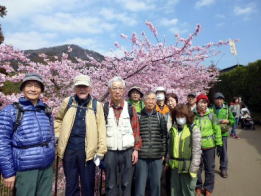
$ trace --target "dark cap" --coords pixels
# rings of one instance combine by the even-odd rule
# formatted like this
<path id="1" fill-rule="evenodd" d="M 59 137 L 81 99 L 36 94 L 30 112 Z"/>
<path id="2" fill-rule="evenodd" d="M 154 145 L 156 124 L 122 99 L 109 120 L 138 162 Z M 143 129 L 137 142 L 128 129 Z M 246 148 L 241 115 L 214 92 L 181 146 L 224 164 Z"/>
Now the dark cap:
<path id="1" fill-rule="evenodd" d="M 27 74 L 26 74 L 22 81 L 21 85 L 20 86 L 20 90 L 22 91 L 24 87 L 26 82 L 29 81 L 35 81 L 39 82 L 39 83 L 41 87 L 41 90 L 43 93 L 44 89 L 44 84 L 42 78 L 39 74 L 33 73 L 29 73 Z"/>
<path id="2" fill-rule="evenodd" d="M 218 98 L 225 99 L 224 95 L 220 92 L 218 92 L 214 94 L 214 99 L 220 99 Z"/>
<path id="3" fill-rule="evenodd" d="M 186 96 L 189 97 L 194 97 L 195 99 L 196 95 L 195 93 L 190 93 Z"/>
<path id="4" fill-rule="evenodd" d="M 133 90 L 137 90 L 140 94 L 141 98 L 143 97 L 143 94 L 140 87 L 136 86 L 133 86 L 133 88 L 132 86 L 128 92 L 128 97 L 130 97 L 131 93 Z"/>

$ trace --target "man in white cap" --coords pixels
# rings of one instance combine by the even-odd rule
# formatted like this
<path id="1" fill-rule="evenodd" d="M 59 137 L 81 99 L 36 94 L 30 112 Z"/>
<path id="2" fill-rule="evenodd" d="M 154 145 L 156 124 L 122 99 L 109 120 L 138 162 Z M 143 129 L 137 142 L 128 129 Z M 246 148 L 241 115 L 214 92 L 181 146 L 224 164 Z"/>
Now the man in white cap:
<path id="1" fill-rule="evenodd" d="M 59 137 L 57 151 L 59 157 L 63 160 L 63 164 L 66 180 L 66 196 L 76 195 L 93 196 L 94 194 L 95 178 L 95 163 L 97 167 L 100 161 L 103 157 L 107 150 L 106 143 L 106 129 L 103 108 L 102 104 L 95 99 L 91 97 L 90 93 L 91 87 L 91 79 L 85 75 L 80 75 L 75 77 L 74 82 L 74 87 L 75 95 L 65 98 L 62 103 L 57 114 L 55 122 L 55 131 Z M 79 177 L 81 185 L 79 187 Z"/>

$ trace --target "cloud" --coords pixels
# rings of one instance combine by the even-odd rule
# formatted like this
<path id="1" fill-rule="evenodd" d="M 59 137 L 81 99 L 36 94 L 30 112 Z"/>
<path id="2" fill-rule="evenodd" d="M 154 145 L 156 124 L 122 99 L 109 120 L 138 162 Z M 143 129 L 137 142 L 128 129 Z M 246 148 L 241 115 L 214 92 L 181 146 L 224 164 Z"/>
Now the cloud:
<path id="1" fill-rule="evenodd" d="M 11 45 L 12 45 L 19 49 L 23 50 L 32 49 L 36 49 L 44 47 L 48 47 L 56 45 L 56 43 L 52 41 L 49 41 L 54 39 L 57 37 L 56 34 L 48 33 L 41 33 L 33 31 L 29 31 L 31 32 L 22 32 L 10 33 L 12 34 L 7 33 L 5 36 L 5 43 Z"/>
<path id="2" fill-rule="evenodd" d="M 115 50 L 105 51 L 99 51 L 99 53 L 105 56 L 112 57 L 118 57 L 119 58 L 124 57 L 124 51 L 120 49 L 113 49 Z"/>
<path id="3" fill-rule="evenodd" d="M 143 11 L 153 9 L 155 8 L 154 1 L 150 0 L 148 0 L 144 2 L 136 0 L 128 0 L 130 1 L 122 0 L 118 0 L 119 4 L 120 2 L 124 8 L 130 11 L 135 12 Z"/>
<path id="4" fill-rule="evenodd" d="M 172 33 L 177 34 L 175 33 L 181 34 L 186 33 L 188 32 L 187 25 L 186 23 L 180 23 L 178 19 L 176 18 L 169 19 L 165 18 L 162 18 L 159 22 L 160 25 L 164 26 Z"/>
<path id="5" fill-rule="evenodd" d="M 225 17 L 225 15 L 223 14 L 216 14 L 216 17 L 222 19 L 226 18 Z"/>
<path id="6" fill-rule="evenodd" d="M 93 49 L 97 47 L 98 45 L 97 41 L 93 39 L 85 38 L 77 37 L 75 38 L 69 39 L 62 42 L 61 44 L 74 44 L 80 46 L 84 48 Z"/>
<path id="7" fill-rule="evenodd" d="M 211 5 L 215 3 L 215 0 L 198 0 L 195 5 L 195 8 L 201 8 L 202 7 Z"/>
<path id="8" fill-rule="evenodd" d="M 6 6 L 8 11 L 8 13 L 6 17 L 7 20 L 14 20 L 18 19 L 22 17 L 26 17 L 45 13 L 49 13 L 53 11 L 62 10 L 72 10 L 79 6 L 80 0 L 61 0 L 57 1 L 49 0 L 37 0 L 39 1 L 33 0 L 25 0 L 21 2 L 21 0 L 13 0 L 11 1 L 7 1 L 3 3 L 2 4 Z"/>
<path id="9" fill-rule="evenodd" d="M 34 24 L 37 26 L 41 27 L 42 29 L 51 31 L 69 33 L 89 33 L 91 34 L 102 33 L 105 31 L 110 31 L 114 29 L 115 25 L 111 23 L 105 22 L 99 18 L 97 17 L 79 16 L 81 15 L 62 13 L 55 13 L 57 14 L 47 16 L 43 15 L 34 18 Z"/>
<path id="10" fill-rule="evenodd" d="M 126 15 L 125 13 L 115 13 L 113 9 L 106 8 L 102 8 L 100 12 L 100 15 L 104 17 L 105 20 L 114 20 L 119 21 L 125 24 L 125 25 L 132 26 L 137 24 L 137 22 L 134 17 L 134 16 L 131 17 Z"/>
<path id="11" fill-rule="evenodd" d="M 183 27 L 179 26 L 181 27 L 175 26 L 173 27 L 172 27 L 168 30 L 171 30 L 169 31 L 175 34 L 183 34 L 189 32 L 187 31 L 189 30 L 184 27 Z"/>
<path id="12" fill-rule="evenodd" d="M 178 19 L 177 18 L 169 19 L 163 18 L 162 20 L 161 18 L 160 24 L 162 24 L 164 26 L 172 26 L 177 24 L 178 23 Z"/>
<path id="13" fill-rule="evenodd" d="M 248 15 L 254 12 L 255 10 L 255 4 L 251 3 L 249 4 L 248 5 L 243 7 L 235 6 L 233 12 L 234 10 L 234 14 L 238 16 L 241 15 Z"/>

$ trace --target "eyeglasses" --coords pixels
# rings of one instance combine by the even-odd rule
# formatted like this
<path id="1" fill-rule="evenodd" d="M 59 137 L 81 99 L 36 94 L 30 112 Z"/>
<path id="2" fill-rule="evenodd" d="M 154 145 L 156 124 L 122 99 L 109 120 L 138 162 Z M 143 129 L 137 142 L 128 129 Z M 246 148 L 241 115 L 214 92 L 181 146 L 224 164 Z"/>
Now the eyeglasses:
<path id="1" fill-rule="evenodd" d="M 111 90 L 114 91 L 118 91 L 116 90 L 122 91 L 125 89 L 122 87 L 112 87 Z"/>

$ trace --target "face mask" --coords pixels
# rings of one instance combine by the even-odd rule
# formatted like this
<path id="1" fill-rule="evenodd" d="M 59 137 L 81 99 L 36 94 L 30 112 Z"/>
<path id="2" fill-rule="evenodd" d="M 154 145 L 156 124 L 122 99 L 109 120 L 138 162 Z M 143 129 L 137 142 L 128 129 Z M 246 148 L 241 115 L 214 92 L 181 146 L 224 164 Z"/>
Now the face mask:
<path id="1" fill-rule="evenodd" d="M 186 124 L 186 118 L 184 117 L 182 118 L 176 118 L 176 121 L 178 125 L 182 125 Z"/>
<path id="2" fill-rule="evenodd" d="M 157 96 L 157 100 L 161 101 L 164 100 L 165 100 L 165 94 L 163 93 L 158 93 Z"/>

